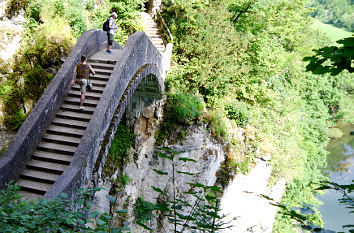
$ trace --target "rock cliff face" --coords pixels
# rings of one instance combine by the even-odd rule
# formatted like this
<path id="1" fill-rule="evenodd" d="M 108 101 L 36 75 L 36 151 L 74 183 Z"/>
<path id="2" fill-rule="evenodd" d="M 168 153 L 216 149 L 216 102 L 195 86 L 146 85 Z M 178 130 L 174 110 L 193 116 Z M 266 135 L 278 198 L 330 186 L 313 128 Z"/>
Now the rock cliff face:
<path id="1" fill-rule="evenodd" d="M 238 174 L 228 186 L 225 190 L 221 202 L 222 213 L 226 215 L 226 221 L 230 220 L 236 216 L 237 220 L 233 222 L 234 226 L 230 229 L 222 231 L 224 233 L 238 232 L 271 233 L 272 231 L 274 219 L 278 208 L 270 204 L 269 200 L 262 197 L 262 195 L 268 196 L 276 202 L 280 202 L 283 193 L 285 188 L 285 181 L 281 180 L 271 187 L 268 186 L 268 180 L 271 174 L 271 168 L 268 161 L 258 160 L 255 167 L 246 175 Z"/>
<path id="2" fill-rule="evenodd" d="M 134 158 L 127 164 L 122 173 L 129 176 L 132 182 L 126 185 L 124 191 L 117 195 L 118 199 L 117 204 L 113 209 L 129 209 L 129 216 L 133 216 L 133 205 L 139 197 L 143 197 L 144 199 L 155 203 L 158 197 L 158 193 L 152 190 L 151 185 L 170 193 L 172 186 L 171 180 L 165 176 L 158 175 L 152 169 L 162 170 L 172 174 L 172 166 L 169 160 L 161 158 L 156 155 L 156 148 L 154 136 L 154 126 L 158 123 L 157 119 L 153 119 L 152 111 L 145 111 L 145 113 L 137 119 L 134 129 L 134 133 L 138 135 L 136 139 L 136 149 Z M 208 185 L 213 185 L 216 180 L 216 173 L 224 159 L 224 153 L 221 144 L 215 142 L 210 134 L 206 130 L 206 125 L 190 126 L 186 131 L 186 138 L 181 142 L 167 147 L 175 151 L 185 151 L 178 156 L 196 160 L 196 163 L 189 162 L 185 164 L 181 162 L 177 162 L 177 169 L 197 174 L 194 177 L 178 174 L 175 181 L 177 190 L 180 194 L 188 188 L 186 182 L 199 182 Z M 142 228 L 133 224 L 132 226 L 132 232 L 145 232 Z M 127 220 L 133 222 L 133 217 Z M 155 229 L 160 228 L 155 225 Z"/>
<path id="3" fill-rule="evenodd" d="M 16 52 L 17 48 L 20 46 L 20 42 L 22 38 L 22 34 L 25 28 L 24 27 L 26 20 L 23 15 L 23 12 L 19 14 L 11 19 L 8 19 L 5 15 L 6 1 L 0 1 L 0 58 L 4 61 L 9 61 Z"/>
<path id="4" fill-rule="evenodd" d="M 117 184 L 115 180 L 118 175 L 118 170 L 111 180 L 100 183 L 107 188 L 101 191 L 101 195 L 96 194 L 94 206 L 102 212 L 111 212 L 117 225 L 129 221 L 133 233 L 149 232 L 134 224 L 134 204 L 139 197 L 155 203 L 159 195 L 150 186 L 155 186 L 168 193 L 172 186 L 171 181 L 164 176 L 157 175 L 152 169 L 162 170 L 172 174 L 172 167 L 170 162 L 157 156 L 154 133 L 161 122 L 161 115 L 162 107 L 155 106 L 147 108 L 136 121 L 130 121 L 136 135 L 135 148 L 131 152 L 131 157 L 125 167 L 120 169 L 120 176 L 124 175 L 131 177 L 128 185 Z M 259 159 L 249 174 L 245 175 L 237 175 L 225 190 L 221 203 L 222 213 L 228 214 L 228 218 L 239 217 L 233 223 L 234 227 L 222 232 L 247 232 L 247 229 L 251 229 L 255 232 L 271 232 L 276 209 L 269 204 L 267 200 L 258 196 L 261 194 L 269 196 L 279 201 L 284 188 L 284 182 L 279 183 L 272 187 L 267 186 L 271 170 L 269 162 Z M 224 145 L 216 141 L 208 130 L 205 124 L 189 126 L 185 129 L 186 137 L 178 143 L 167 145 L 167 147 L 176 151 L 184 151 L 180 156 L 195 159 L 198 163 L 190 163 L 181 168 L 182 164 L 177 165 L 178 169 L 195 173 L 194 177 L 178 175 L 176 179 L 176 187 L 178 192 L 185 191 L 187 182 L 197 182 L 209 185 L 214 185 L 217 172 L 225 158 Z M 105 197 L 109 189 L 118 199 L 111 207 Z M 126 208 L 129 212 L 124 219 L 113 211 Z M 153 225 L 154 232 L 160 232 L 159 226 Z"/>
<path id="5" fill-rule="evenodd" d="M 6 63 L 11 63 L 13 55 L 15 54 L 20 45 L 20 43 L 24 29 L 24 25 L 26 21 L 23 15 L 23 12 L 9 20 L 5 15 L 6 1 L 0 1 L 0 65 L 4 65 Z M 8 131 L 2 126 L 0 121 L 0 156 L 1 154 L 1 150 L 5 148 L 12 139 L 14 135 L 14 132 Z M 0 120 L 3 116 L 2 109 L 2 104 L 0 98 Z M 0 84 L 4 77 L 0 68 Z"/>

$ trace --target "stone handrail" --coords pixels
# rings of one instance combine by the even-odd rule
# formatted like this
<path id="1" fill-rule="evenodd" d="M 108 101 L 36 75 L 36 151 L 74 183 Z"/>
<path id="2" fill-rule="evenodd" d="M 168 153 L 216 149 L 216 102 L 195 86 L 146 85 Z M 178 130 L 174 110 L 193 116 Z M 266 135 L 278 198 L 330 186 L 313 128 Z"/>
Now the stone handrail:
<path id="1" fill-rule="evenodd" d="M 164 91 L 164 72 L 162 57 L 144 32 L 138 32 L 130 36 L 120 55 L 100 100 L 83 136 L 79 146 L 69 166 L 54 184 L 44 197 L 48 199 L 52 199 L 58 196 L 62 192 L 68 193 L 69 197 L 74 198 L 78 187 L 88 186 L 99 153 L 102 148 L 110 148 L 105 144 L 109 144 L 112 138 L 132 95 L 142 79 L 148 75 L 154 75 L 158 80 L 160 92 Z M 108 142 L 105 139 L 107 134 L 110 134 Z M 112 126 L 116 129 L 111 130 Z"/>
<path id="2" fill-rule="evenodd" d="M 107 43 L 107 35 L 102 31 L 94 29 L 84 32 L 57 73 L 20 128 L 10 144 L 8 148 L 0 159 L 0 189 L 5 188 L 6 184 L 13 180 L 17 180 L 27 161 L 30 160 L 31 155 L 40 141 L 44 133 L 51 121 L 54 117 L 60 105 L 63 101 L 71 86 L 72 73 L 77 62 L 79 62 L 81 55 L 85 54 L 89 56 L 106 45 Z M 121 46 L 114 41 L 113 48 L 121 48 Z"/>

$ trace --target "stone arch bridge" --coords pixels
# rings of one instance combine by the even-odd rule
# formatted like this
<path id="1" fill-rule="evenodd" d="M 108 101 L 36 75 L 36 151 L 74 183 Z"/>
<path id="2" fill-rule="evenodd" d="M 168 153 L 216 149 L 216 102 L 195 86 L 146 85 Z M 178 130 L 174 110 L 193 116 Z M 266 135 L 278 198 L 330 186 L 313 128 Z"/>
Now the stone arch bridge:
<path id="1" fill-rule="evenodd" d="M 87 186 L 91 178 L 98 157 L 108 153 L 108 149 L 123 115 L 126 110 L 132 115 L 137 114 L 147 105 L 158 104 L 164 91 L 164 80 L 170 61 L 170 55 L 165 58 L 165 54 L 171 54 L 171 47 L 167 46 L 166 52 L 162 54 L 158 51 L 144 32 L 138 32 L 130 36 L 124 47 L 114 42 L 113 47 L 114 55 L 105 54 L 106 42 L 106 34 L 100 30 L 93 29 L 83 33 L 70 54 L 11 142 L 8 149 L 0 159 L 0 189 L 4 189 L 11 180 L 18 181 L 25 198 L 41 198 L 54 199 L 59 193 L 64 192 L 73 198 L 78 188 Z M 71 86 L 72 73 L 82 54 L 88 55 L 89 62 L 97 73 L 91 80 L 94 86 L 94 90 L 87 93 L 83 111 L 79 110 L 80 89 L 77 85 Z"/>

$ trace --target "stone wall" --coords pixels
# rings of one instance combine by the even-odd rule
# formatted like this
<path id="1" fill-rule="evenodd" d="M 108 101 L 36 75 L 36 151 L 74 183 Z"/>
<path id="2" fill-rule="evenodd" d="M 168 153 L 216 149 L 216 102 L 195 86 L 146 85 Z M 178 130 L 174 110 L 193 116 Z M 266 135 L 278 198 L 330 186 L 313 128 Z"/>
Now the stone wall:
<path id="1" fill-rule="evenodd" d="M 41 97 L 38 101 L 25 121 L 13 139 L 8 148 L 0 159 L 0 189 L 5 188 L 6 183 L 12 180 L 17 180 L 20 173 L 26 163 L 30 158 L 32 153 L 37 145 L 40 141 L 47 127 L 50 123 L 70 88 L 71 84 L 72 75 L 75 65 L 79 61 L 82 54 L 91 55 L 101 48 L 106 46 L 107 42 L 107 36 L 103 31 L 94 29 L 84 32 L 63 64 Z M 120 48 L 122 47 L 115 42 L 113 48 Z"/>
<path id="2" fill-rule="evenodd" d="M 124 112 L 129 103 L 132 96 L 142 79 L 148 76 L 152 76 L 156 78 L 160 92 L 164 91 L 164 78 L 162 57 L 148 38 L 144 32 L 137 32 L 130 37 L 123 49 L 95 111 L 89 123 L 77 150 L 70 165 L 45 195 L 45 198 L 51 199 L 56 197 L 61 192 L 66 192 L 70 197 L 74 197 L 78 187 L 88 186 L 93 171 L 99 154 L 103 154 L 103 161 L 108 151 L 109 147 Z"/>

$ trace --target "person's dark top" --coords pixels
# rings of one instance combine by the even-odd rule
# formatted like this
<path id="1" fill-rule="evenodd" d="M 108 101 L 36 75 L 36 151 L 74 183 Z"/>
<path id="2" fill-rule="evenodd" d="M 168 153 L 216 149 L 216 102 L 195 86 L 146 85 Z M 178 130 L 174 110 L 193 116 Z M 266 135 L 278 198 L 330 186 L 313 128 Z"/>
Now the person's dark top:
<path id="1" fill-rule="evenodd" d="M 89 74 L 90 70 L 88 65 L 87 64 L 83 64 L 79 63 L 77 65 L 77 78 L 80 79 L 87 79 L 89 78 Z"/>

